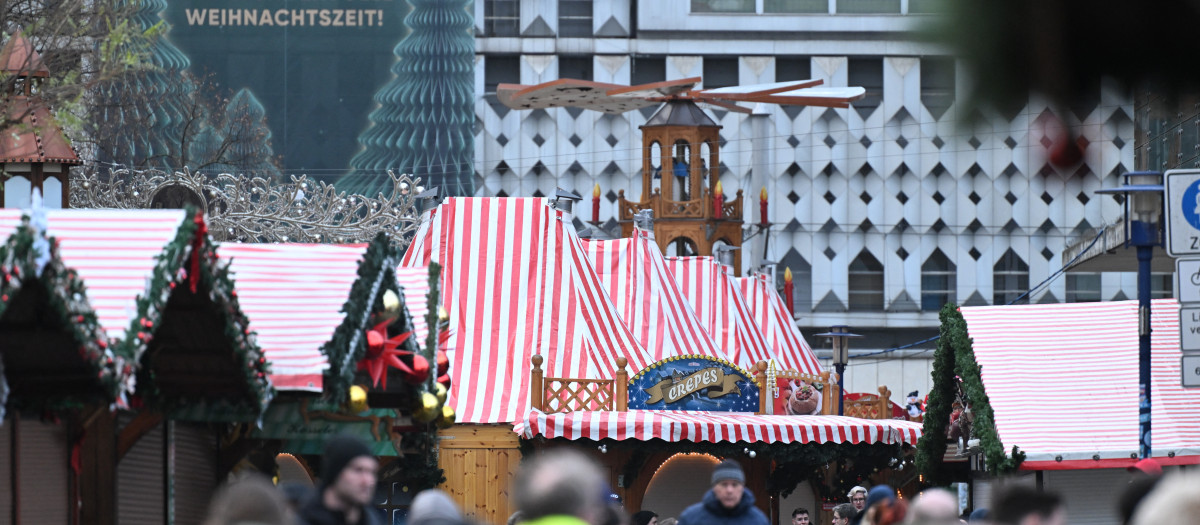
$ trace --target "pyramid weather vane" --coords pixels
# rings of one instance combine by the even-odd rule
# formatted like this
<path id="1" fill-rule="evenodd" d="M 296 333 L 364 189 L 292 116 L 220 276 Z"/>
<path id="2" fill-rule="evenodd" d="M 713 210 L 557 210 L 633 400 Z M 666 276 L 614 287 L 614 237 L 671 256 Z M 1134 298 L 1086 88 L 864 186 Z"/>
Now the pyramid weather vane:
<path id="1" fill-rule="evenodd" d="M 630 86 L 575 79 L 560 79 L 535 85 L 501 84 L 497 87 L 497 97 L 503 104 L 514 109 L 543 109 L 555 107 L 576 107 L 611 114 L 619 114 L 669 101 L 692 101 L 742 113 L 750 113 L 751 109 L 735 104 L 740 102 L 846 108 L 851 102 L 865 97 L 865 89 L 861 87 L 823 87 L 821 79 L 814 79 L 706 89 L 694 89 L 702 81 L 701 76 Z"/>

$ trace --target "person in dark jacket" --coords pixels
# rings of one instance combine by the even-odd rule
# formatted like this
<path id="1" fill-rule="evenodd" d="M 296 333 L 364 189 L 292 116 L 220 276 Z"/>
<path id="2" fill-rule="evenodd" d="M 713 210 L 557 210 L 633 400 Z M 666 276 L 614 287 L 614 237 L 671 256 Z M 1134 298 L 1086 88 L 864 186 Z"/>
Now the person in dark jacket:
<path id="1" fill-rule="evenodd" d="M 355 436 L 344 434 L 335 437 L 327 442 L 324 452 L 320 482 L 310 498 L 301 506 L 298 524 L 303 525 L 380 525 L 379 519 L 371 505 L 375 490 L 378 462 L 365 442 Z"/>
<path id="2" fill-rule="evenodd" d="M 739 463 L 726 459 L 715 468 L 711 478 L 712 489 L 704 494 L 702 501 L 685 509 L 678 519 L 678 525 L 768 525 L 768 521 L 764 513 L 755 506 L 755 499 L 751 492 L 745 488 L 745 474 Z"/>

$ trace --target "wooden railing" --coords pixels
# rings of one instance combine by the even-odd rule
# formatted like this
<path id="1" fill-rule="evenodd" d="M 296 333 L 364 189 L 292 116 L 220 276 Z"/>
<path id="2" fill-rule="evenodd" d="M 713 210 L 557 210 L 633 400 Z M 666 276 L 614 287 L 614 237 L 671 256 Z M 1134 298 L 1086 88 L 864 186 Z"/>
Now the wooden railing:
<path id="1" fill-rule="evenodd" d="M 531 359 L 530 386 L 531 406 L 545 413 L 562 413 L 578 411 L 628 411 L 628 384 L 627 359 L 619 356 L 616 361 L 617 369 L 614 374 L 614 379 L 593 379 L 544 377 L 541 367 L 543 357 L 535 354 Z"/>
<path id="2" fill-rule="evenodd" d="M 821 400 L 819 415 L 836 415 L 838 411 L 838 401 L 841 395 L 837 382 L 837 376 L 826 370 L 817 375 L 803 373 L 793 370 L 788 370 L 775 373 L 776 379 L 800 380 L 819 388 Z M 892 419 L 890 389 L 885 386 L 878 387 L 879 395 L 872 394 L 863 396 L 855 400 L 844 400 L 843 405 L 843 415 L 867 419 Z M 769 404 L 773 402 L 771 390 L 766 383 L 767 362 L 760 362 L 756 365 L 755 380 L 760 390 L 760 406 L 758 414 L 767 414 Z"/>
<path id="3" fill-rule="evenodd" d="M 714 219 L 713 201 L 711 193 L 705 187 L 699 198 L 683 201 L 675 201 L 665 197 L 657 189 L 648 197 L 641 201 L 635 201 L 627 200 L 623 190 L 618 191 L 618 221 L 630 221 L 638 211 L 645 209 L 652 209 L 654 219 Z M 734 198 L 724 201 L 722 205 L 722 220 L 731 221 L 741 221 L 744 201 L 742 197 L 742 190 L 738 190 Z"/>
<path id="4" fill-rule="evenodd" d="M 891 391 L 885 386 L 878 386 L 879 395 L 867 394 L 853 400 L 846 400 L 843 404 L 843 415 L 865 419 L 892 419 L 892 408 L 890 400 Z"/>

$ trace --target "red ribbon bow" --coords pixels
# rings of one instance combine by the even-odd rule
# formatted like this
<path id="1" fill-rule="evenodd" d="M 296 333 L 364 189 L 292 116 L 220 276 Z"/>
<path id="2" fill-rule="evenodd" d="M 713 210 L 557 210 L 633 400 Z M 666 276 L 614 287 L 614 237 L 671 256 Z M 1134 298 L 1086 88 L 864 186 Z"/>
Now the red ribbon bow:
<path id="1" fill-rule="evenodd" d="M 207 235 L 207 226 L 201 212 L 197 212 L 194 218 L 197 229 L 193 241 L 193 247 L 190 259 L 189 282 L 190 291 L 196 294 L 199 277 L 200 252 L 204 244 L 204 240 Z"/>

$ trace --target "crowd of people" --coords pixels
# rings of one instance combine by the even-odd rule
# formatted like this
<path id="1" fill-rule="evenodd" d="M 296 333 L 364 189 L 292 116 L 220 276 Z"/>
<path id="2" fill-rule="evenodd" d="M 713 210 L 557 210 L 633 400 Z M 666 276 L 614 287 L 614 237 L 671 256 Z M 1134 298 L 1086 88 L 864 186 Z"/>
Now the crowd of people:
<path id="1" fill-rule="evenodd" d="M 724 459 L 711 471 L 710 488 L 676 518 L 661 517 L 647 509 L 629 515 L 614 496 L 599 467 L 582 454 L 568 450 L 556 450 L 537 455 L 525 463 L 515 477 L 510 496 L 516 509 L 506 525 L 771 525 L 766 515 L 756 506 L 756 497 L 746 486 L 746 473 L 737 461 Z M 312 489 L 290 485 L 279 487 L 263 477 L 246 477 L 221 489 L 213 499 L 205 525 L 385 525 L 372 506 L 379 463 L 366 444 L 357 438 L 344 435 L 328 441 L 322 462 L 320 479 Z M 1068 523 L 1067 510 L 1059 495 L 1026 484 L 1010 483 L 996 486 L 989 506 L 961 514 L 958 495 L 941 488 L 927 489 L 909 500 L 899 497 L 893 488 L 882 483 L 871 487 L 855 486 L 846 495 L 846 502 L 832 507 L 832 525 L 1063 525 Z M 1122 525 L 1180 525 L 1193 523 L 1200 514 L 1200 476 L 1190 472 L 1163 477 L 1162 467 L 1151 458 L 1132 466 L 1130 481 L 1116 500 L 1115 516 Z M 464 516 L 449 494 L 432 488 L 415 496 L 406 518 L 407 525 L 479 525 Z M 807 508 L 796 508 L 790 513 L 791 525 L 820 525 Z"/>

